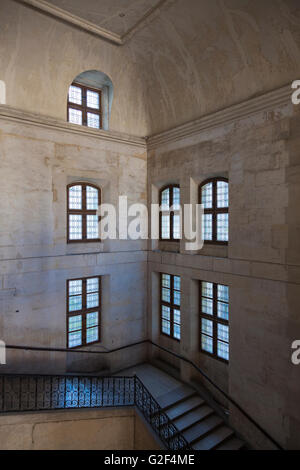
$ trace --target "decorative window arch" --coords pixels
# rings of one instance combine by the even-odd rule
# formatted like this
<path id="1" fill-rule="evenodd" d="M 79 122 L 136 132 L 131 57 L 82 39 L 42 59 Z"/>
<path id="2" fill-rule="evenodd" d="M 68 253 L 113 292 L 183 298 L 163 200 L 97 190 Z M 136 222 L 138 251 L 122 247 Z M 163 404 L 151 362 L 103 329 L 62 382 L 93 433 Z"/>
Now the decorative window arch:
<path id="1" fill-rule="evenodd" d="M 68 94 L 67 113 L 67 120 L 71 123 L 86 126 L 91 128 L 108 130 L 109 126 L 109 121 L 113 98 L 113 85 L 111 80 L 105 73 L 95 70 L 89 70 L 78 75 L 73 81 L 69 88 Z"/>
<path id="2" fill-rule="evenodd" d="M 204 243 L 210 244 L 227 245 L 229 236 L 229 186 L 228 179 L 221 177 L 212 178 L 205 181 L 200 185 L 199 192 L 199 202 L 204 205 L 203 228 L 202 227 Z"/>
<path id="3" fill-rule="evenodd" d="M 99 217 L 97 214 L 98 208 L 101 202 L 101 189 L 90 183 L 77 182 L 67 185 L 67 243 L 76 243 L 97 242 L 101 241 L 99 231 Z"/>
<path id="4" fill-rule="evenodd" d="M 161 241 L 179 241 L 181 234 L 181 228 L 180 205 L 180 185 L 169 185 L 161 189 L 160 194 L 160 218 L 159 222 L 160 238 Z"/>

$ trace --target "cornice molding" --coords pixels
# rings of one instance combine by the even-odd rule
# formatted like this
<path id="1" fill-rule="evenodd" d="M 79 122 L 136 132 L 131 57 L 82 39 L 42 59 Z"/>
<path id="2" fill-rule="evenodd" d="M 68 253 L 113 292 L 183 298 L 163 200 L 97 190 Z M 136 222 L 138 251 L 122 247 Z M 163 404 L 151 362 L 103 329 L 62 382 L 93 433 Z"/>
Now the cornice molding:
<path id="1" fill-rule="evenodd" d="M 279 106 L 288 105 L 291 101 L 292 90 L 290 84 L 283 87 L 237 104 L 223 109 L 182 125 L 161 133 L 156 134 L 147 138 L 147 146 L 148 150 L 154 149 L 160 146 L 186 138 L 200 133 L 200 132 L 231 124 L 238 120 L 245 118 L 264 111 L 267 111 Z"/>
<path id="2" fill-rule="evenodd" d="M 0 121 L 3 120 L 16 122 L 37 127 L 45 128 L 51 130 L 56 130 L 73 134 L 80 135 L 83 137 L 91 137 L 100 139 L 103 141 L 108 141 L 116 143 L 126 144 L 137 147 L 146 151 L 146 139 L 128 134 L 111 131 L 98 130 L 83 126 L 80 126 L 63 121 L 54 119 L 46 116 L 33 113 L 28 113 L 12 107 L 4 105 L 0 105 Z"/>
<path id="3" fill-rule="evenodd" d="M 167 3 L 175 1 L 173 0 L 158 0 L 158 3 L 149 10 L 131 27 L 122 35 L 113 32 L 99 26 L 83 18 L 73 14 L 44 0 L 15 0 L 17 2 L 39 10 L 47 14 L 64 21 L 70 24 L 95 35 L 102 39 L 108 40 L 114 44 L 120 46 L 124 45 L 135 33 L 157 16 L 161 10 L 161 8 Z"/>

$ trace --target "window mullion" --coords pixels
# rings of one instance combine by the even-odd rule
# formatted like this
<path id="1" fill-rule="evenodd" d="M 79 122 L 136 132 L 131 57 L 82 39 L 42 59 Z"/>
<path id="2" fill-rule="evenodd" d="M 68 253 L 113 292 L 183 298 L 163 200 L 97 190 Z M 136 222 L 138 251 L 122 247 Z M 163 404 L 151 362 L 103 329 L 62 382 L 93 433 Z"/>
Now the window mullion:
<path id="1" fill-rule="evenodd" d="M 217 284 L 213 284 L 213 315 L 214 319 L 213 326 L 213 343 L 214 355 L 218 356 L 217 355 L 217 345 L 218 327 L 218 317 L 217 310 L 218 312 L 217 293 L 218 291 Z"/>

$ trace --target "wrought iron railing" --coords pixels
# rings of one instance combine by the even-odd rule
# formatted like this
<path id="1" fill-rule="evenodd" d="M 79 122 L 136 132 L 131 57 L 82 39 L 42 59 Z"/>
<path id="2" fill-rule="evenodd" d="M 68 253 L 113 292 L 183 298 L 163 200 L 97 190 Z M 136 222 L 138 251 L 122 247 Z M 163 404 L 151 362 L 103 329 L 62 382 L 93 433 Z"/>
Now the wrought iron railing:
<path id="1" fill-rule="evenodd" d="M 155 399 L 137 376 L 127 377 L 100 377 L 60 375 L 55 376 L 47 375 L 14 375 L 8 374 L 0 376 L 0 413 L 15 412 L 52 411 L 62 409 L 98 409 L 108 407 L 136 406 L 159 437 L 167 449 L 174 450 L 189 450 L 189 444 L 174 425 Z"/>
<path id="2" fill-rule="evenodd" d="M 148 344 L 176 358 L 193 367 L 204 379 L 208 383 L 218 392 L 236 409 L 265 437 L 276 447 L 280 450 L 284 450 L 282 446 L 245 410 L 240 404 L 218 385 L 199 367 L 191 360 L 164 347 L 150 340 L 146 339 L 138 342 L 126 345 L 110 350 L 105 350 L 101 351 L 97 350 L 73 349 L 41 347 L 18 345 L 6 345 L 6 350 L 14 350 L 48 352 L 75 353 L 73 354 L 102 355 L 107 355 L 145 344 Z"/>

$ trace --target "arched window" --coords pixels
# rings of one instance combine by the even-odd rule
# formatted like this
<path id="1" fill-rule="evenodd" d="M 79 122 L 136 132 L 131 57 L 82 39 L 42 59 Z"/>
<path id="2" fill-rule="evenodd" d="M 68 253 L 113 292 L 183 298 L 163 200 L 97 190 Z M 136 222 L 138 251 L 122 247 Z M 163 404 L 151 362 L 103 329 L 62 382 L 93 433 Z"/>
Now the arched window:
<path id="1" fill-rule="evenodd" d="M 97 214 L 98 207 L 100 204 L 101 190 L 96 186 L 89 183 L 79 183 L 81 182 L 68 185 L 67 190 L 67 239 L 68 243 L 89 242 L 95 242 L 100 241 L 99 228 L 99 218 Z"/>
<path id="2" fill-rule="evenodd" d="M 109 126 L 109 119 L 112 105 L 113 95 L 113 86 L 109 76 L 99 71 L 91 70 L 82 73 L 76 77 L 69 88 L 67 108 L 67 116 L 68 122 L 93 128 L 108 130 Z"/>
<path id="3" fill-rule="evenodd" d="M 180 240 L 181 233 L 180 214 L 180 189 L 179 185 L 170 185 L 160 190 L 160 239 L 163 241 L 176 241 Z"/>
<path id="4" fill-rule="evenodd" d="M 207 180 L 200 185 L 199 196 L 200 204 L 204 204 L 204 217 L 202 230 L 204 242 L 210 244 L 217 244 L 224 245 L 228 244 L 229 221 L 228 218 L 229 199 L 228 180 L 220 177 Z"/>

